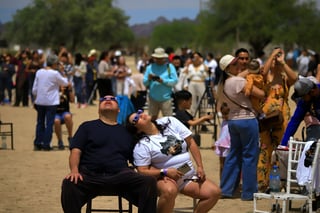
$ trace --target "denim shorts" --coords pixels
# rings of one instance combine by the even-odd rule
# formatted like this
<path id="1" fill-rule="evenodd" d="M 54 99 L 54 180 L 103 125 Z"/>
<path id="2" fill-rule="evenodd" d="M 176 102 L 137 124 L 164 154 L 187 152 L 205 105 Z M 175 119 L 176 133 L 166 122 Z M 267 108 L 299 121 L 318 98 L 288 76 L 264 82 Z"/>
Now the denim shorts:
<path id="1" fill-rule="evenodd" d="M 55 120 L 58 119 L 56 120 L 60 120 L 61 124 L 64 124 L 65 123 L 64 118 L 66 115 L 71 114 L 70 112 L 65 112 L 61 113 L 57 113 L 55 116 Z"/>

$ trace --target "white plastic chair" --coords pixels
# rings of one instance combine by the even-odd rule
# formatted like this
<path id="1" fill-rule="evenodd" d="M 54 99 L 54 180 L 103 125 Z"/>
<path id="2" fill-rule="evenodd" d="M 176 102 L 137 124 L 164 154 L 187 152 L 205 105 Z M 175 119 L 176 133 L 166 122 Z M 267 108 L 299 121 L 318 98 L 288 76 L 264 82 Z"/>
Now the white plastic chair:
<path id="1" fill-rule="evenodd" d="M 320 140 L 317 141 L 317 144 L 314 157 L 311 168 L 311 173 L 309 178 L 306 184 L 307 193 L 303 194 L 293 193 L 298 190 L 294 190 L 298 183 L 296 177 L 297 170 L 296 169 L 300 158 L 305 148 L 306 142 L 294 140 L 291 136 L 289 143 L 288 166 L 287 171 L 286 192 L 280 192 L 267 194 L 265 193 L 254 193 L 254 213 L 267 213 L 271 211 L 257 210 L 257 201 L 263 199 L 271 199 L 275 201 L 275 206 L 277 207 L 276 212 L 280 212 L 280 207 L 279 202 L 282 201 L 282 213 L 289 212 L 289 208 L 288 201 L 292 201 L 299 200 L 305 201 L 306 205 L 302 207 L 310 213 L 312 213 L 312 203 L 314 196 L 313 190 L 315 175 L 319 175 L 319 172 L 316 172 L 317 166 L 317 162 L 319 158 Z"/>

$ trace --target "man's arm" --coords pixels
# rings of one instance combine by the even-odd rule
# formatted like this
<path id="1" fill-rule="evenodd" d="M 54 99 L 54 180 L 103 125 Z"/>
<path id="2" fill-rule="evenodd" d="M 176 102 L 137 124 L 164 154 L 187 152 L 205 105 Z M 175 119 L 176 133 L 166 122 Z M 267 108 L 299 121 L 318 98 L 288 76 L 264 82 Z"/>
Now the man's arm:
<path id="1" fill-rule="evenodd" d="M 83 178 L 82 176 L 79 172 L 79 167 L 81 152 L 81 150 L 77 148 L 73 148 L 70 153 L 69 160 L 70 174 L 69 174 L 64 178 L 69 179 L 70 179 L 70 181 L 75 183 L 76 185 L 79 178 L 82 182 Z"/>
<path id="2" fill-rule="evenodd" d="M 310 108 L 310 105 L 306 106 L 307 104 L 303 101 L 302 100 L 298 102 L 296 109 L 287 126 L 282 139 L 281 141 L 281 145 L 283 146 L 287 146 L 288 144 L 289 138 L 294 135 L 304 117 L 304 116 L 306 113 L 308 108 Z"/>

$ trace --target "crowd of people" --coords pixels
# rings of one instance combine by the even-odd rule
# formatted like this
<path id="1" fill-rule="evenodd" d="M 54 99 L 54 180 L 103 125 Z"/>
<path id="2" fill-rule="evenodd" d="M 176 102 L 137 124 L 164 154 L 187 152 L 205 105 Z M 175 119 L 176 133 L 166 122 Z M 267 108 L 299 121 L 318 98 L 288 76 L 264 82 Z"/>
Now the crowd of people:
<path id="1" fill-rule="evenodd" d="M 267 191 L 271 166 L 271 153 L 280 145 L 284 146 L 306 116 L 312 117 L 307 127 L 307 138 L 318 137 L 313 134 L 320 132 L 319 94 L 320 67 L 317 54 L 305 49 L 293 62 L 290 51 L 287 55 L 283 48 L 275 47 L 269 55 L 260 52 L 257 58 L 252 57 L 247 49 L 242 48 L 216 59 L 212 53 L 207 53 L 205 57 L 199 52 L 181 48 L 181 53 L 177 54 L 161 47 L 155 48 L 152 54 L 143 53 L 137 64 L 137 73 L 133 73 L 121 51 L 110 50 L 99 52 L 93 48 L 87 55 L 79 53 L 71 54 L 63 44 L 58 51 L 52 51 L 46 54 L 41 50 L 34 51 L 24 50 L 16 57 L 6 53 L 1 57 L 0 86 L 0 104 L 11 104 L 15 107 L 33 105 L 37 112 L 36 136 L 34 142 L 34 150 L 52 150 L 53 126 L 57 137 L 59 150 L 65 148 L 61 133 L 61 124 L 66 124 L 68 131 L 68 143 L 70 147 L 70 172 L 63 181 L 62 192 L 62 205 L 65 212 L 80 212 L 83 205 L 90 199 L 105 191 L 112 193 L 116 192 L 138 206 L 140 212 L 169 212 L 173 209 L 178 192 L 198 199 L 195 212 L 207 212 L 214 207 L 219 198 L 232 198 L 239 190 L 243 201 L 253 200 L 253 194 L 258 191 Z M 215 115 L 196 115 L 196 105 L 208 88 L 216 101 L 216 107 L 223 118 L 220 137 L 217 141 L 213 141 L 213 147 L 220 158 L 220 186 L 206 177 L 199 149 L 193 137 L 191 127 L 213 119 Z M 83 122 L 73 136 L 73 123 L 69 103 L 75 102 L 77 107 L 81 109 L 93 104 L 96 99 L 99 103 L 99 118 L 93 121 Z M 279 111 L 283 118 L 282 122 L 267 128 L 259 128 L 259 121 L 274 111 Z M 125 128 L 116 118 L 126 110 L 121 108 L 120 99 L 121 95 L 130 99 L 136 111 L 126 114 Z M 288 102 L 290 97 L 298 103 L 292 118 Z M 295 96 L 289 97 L 289 89 L 294 84 Z M 137 172 L 128 167 L 127 160 L 134 164 Z M 142 108 L 148 105 L 148 113 L 143 112 Z M 11 93 L 15 87 L 15 101 Z M 130 182 L 126 175 L 130 175 Z"/>

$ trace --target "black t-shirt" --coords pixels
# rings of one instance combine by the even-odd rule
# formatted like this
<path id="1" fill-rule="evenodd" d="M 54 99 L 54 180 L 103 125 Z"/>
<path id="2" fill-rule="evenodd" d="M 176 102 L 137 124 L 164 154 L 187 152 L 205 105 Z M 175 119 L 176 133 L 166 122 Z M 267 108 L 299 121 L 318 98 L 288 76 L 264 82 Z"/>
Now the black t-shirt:
<path id="1" fill-rule="evenodd" d="M 133 150 L 134 144 L 132 140 L 132 136 L 128 133 L 124 126 L 119 124 L 115 125 L 110 125 L 103 123 L 100 119 L 96 119 L 98 120 L 89 121 L 82 123 L 79 127 L 72 140 L 70 148 L 79 148 L 82 152 L 79 166 L 85 166 L 88 170 L 100 173 L 117 173 L 123 169 L 128 168 L 127 161 L 128 160 L 132 162 Z"/>
<path id="2" fill-rule="evenodd" d="M 188 123 L 189 120 L 193 120 L 193 117 L 188 111 L 184 110 L 177 110 L 176 113 L 175 117 L 185 125 L 186 127 L 190 129 L 190 125 Z"/>

